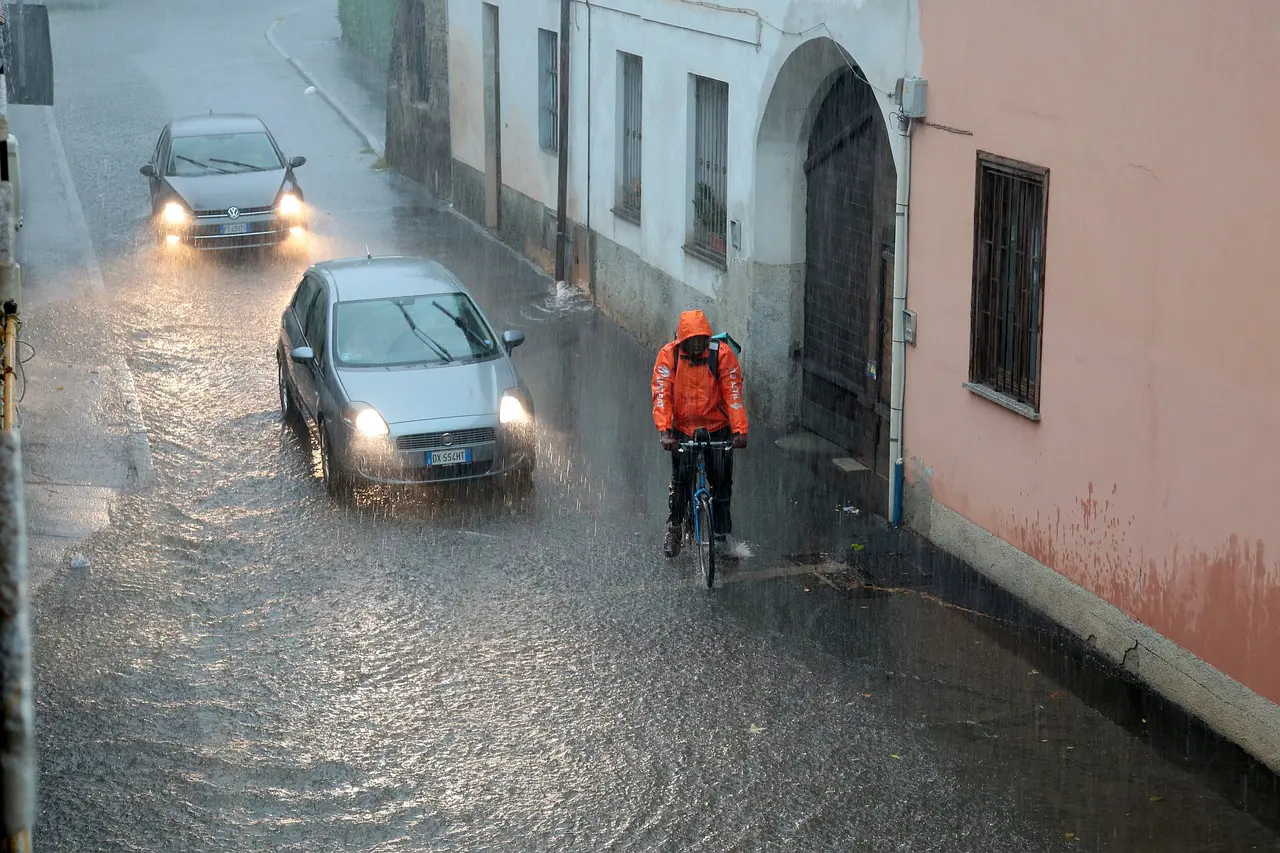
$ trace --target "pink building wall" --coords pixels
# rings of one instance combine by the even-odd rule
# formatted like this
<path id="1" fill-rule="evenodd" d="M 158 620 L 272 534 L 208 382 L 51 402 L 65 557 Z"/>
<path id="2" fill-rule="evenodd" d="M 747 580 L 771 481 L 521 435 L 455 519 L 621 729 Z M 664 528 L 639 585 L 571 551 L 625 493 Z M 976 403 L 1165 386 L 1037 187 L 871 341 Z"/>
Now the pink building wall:
<path id="1" fill-rule="evenodd" d="M 908 348 L 905 440 L 910 482 L 927 485 L 934 499 L 1130 614 L 1275 703 L 1280 696 L 1280 346 L 1280 112 L 1275 109 L 1280 72 L 1280 3 L 1275 0 L 970 0 L 919 0 L 930 121 L 972 131 L 969 137 L 926 126 L 915 130 L 912 175 L 909 307 L 919 315 L 918 346 Z M 1050 168 L 1046 241 L 1041 421 L 1036 423 L 964 390 L 968 370 L 976 151 L 981 150 Z"/>

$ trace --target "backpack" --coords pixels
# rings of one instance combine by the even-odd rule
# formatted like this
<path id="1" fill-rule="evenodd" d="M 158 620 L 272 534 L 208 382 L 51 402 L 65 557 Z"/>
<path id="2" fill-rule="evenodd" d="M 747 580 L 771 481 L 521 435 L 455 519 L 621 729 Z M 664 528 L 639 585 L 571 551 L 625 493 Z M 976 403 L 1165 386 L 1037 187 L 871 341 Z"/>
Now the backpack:
<path id="1" fill-rule="evenodd" d="M 734 350 L 735 355 L 741 354 L 741 346 L 728 332 L 712 335 L 708 351 L 708 366 L 713 376 L 718 380 L 719 376 L 719 370 L 718 352 L 721 344 L 726 343 Z M 672 371 L 673 380 L 680 361 L 679 351 L 677 352 Z"/>

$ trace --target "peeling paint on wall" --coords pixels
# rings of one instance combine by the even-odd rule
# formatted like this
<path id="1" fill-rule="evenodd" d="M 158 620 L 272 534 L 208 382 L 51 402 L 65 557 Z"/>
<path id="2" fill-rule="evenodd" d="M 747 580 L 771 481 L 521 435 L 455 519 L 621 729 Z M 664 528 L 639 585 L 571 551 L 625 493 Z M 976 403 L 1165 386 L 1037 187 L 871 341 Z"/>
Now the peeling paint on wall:
<path id="1" fill-rule="evenodd" d="M 1172 543 L 1165 553 L 1151 555 L 1140 543 L 1143 538 L 1139 517 L 1122 509 L 1120 487 L 1113 483 L 1098 491 L 1091 482 L 1082 496 L 1050 515 L 1027 516 L 1012 510 L 1003 515 L 1001 528 L 991 532 L 1154 629 L 1272 701 L 1280 702 L 1280 667 L 1274 666 L 1274 647 L 1280 636 L 1280 560 L 1267 561 L 1265 542 L 1259 539 L 1247 540 L 1233 534 L 1227 540 L 1204 547 L 1184 541 Z"/>

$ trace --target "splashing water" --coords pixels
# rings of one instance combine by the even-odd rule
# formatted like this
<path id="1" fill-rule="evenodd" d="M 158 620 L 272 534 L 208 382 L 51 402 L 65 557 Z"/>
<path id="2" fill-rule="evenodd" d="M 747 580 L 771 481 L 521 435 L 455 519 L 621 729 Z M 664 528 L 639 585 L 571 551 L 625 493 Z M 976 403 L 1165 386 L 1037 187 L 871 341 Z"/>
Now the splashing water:
<path id="1" fill-rule="evenodd" d="M 562 318 L 573 314 L 589 312 L 594 308 L 581 289 L 560 280 L 555 286 L 555 290 L 544 298 L 520 313 L 527 319 L 538 321 Z"/>

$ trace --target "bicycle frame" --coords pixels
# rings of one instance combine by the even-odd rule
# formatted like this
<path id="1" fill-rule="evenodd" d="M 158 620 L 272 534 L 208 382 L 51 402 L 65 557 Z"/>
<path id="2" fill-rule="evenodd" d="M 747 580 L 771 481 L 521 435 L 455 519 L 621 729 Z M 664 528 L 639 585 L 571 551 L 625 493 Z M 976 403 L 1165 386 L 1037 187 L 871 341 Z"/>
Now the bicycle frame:
<path id="1" fill-rule="evenodd" d="M 696 459 L 697 472 L 693 485 L 687 520 L 693 530 L 695 543 L 699 545 L 710 544 L 713 531 L 708 533 L 708 538 L 704 541 L 698 518 L 697 508 L 701 498 L 705 497 L 712 522 L 714 523 L 713 495 L 707 476 L 707 453 L 711 450 L 722 450 L 732 453 L 733 445 L 729 441 L 713 441 L 696 437 L 692 440 L 679 442 L 678 453 L 692 452 L 697 454 Z"/>

